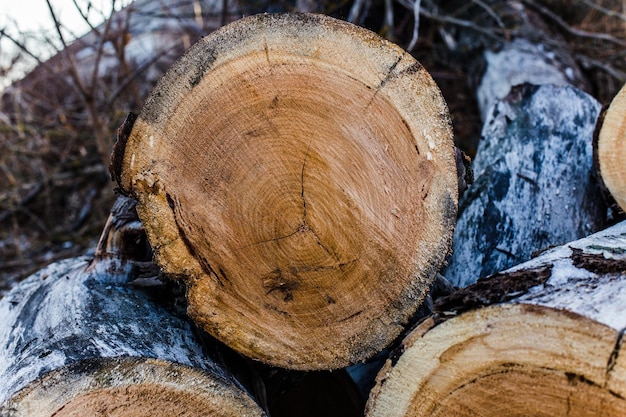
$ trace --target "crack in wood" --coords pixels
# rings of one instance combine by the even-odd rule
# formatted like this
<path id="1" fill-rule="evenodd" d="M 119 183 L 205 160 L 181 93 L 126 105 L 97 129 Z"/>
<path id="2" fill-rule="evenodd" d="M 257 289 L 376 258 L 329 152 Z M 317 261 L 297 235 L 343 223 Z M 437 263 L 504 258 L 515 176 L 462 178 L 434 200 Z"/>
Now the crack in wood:
<path id="1" fill-rule="evenodd" d="M 397 60 L 390 66 L 385 76 L 384 76 L 376 87 L 374 92 L 369 102 L 365 107 L 366 109 L 370 107 L 376 97 L 378 93 L 392 77 L 392 73 L 400 62 L 405 56 L 407 52 L 405 52 L 399 56 Z"/>
<path id="2" fill-rule="evenodd" d="M 312 140 L 310 140 L 305 154 L 302 166 L 301 173 L 301 196 L 303 207 L 303 215 L 302 226 L 307 226 L 308 228 L 307 221 L 307 210 L 305 194 L 304 180 L 305 176 L 305 171 L 306 165 L 309 155 L 312 143 Z"/>
<path id="3" fill-rule="evenodd" d="M 173 213 L 174 221 L 182 241 L 192 258 L 196 260 L 205 274 L 215 279 L 220 286 L 225 287 L 225 283 L 224 280 L 229 281 L 228 280 L 221 269 L 222 275 L 218 275 L 213 268 L 203 257 L 198 255 L 196 249 L 189 239 L 183 226 L 181 216 L 178 214 L 183 212 L 179 199 L 174 198 L 168 193 L 166 193 L 167 202 Z"/>
<path id="4" fill-rule="evenodd" d="M 271 63 L 269 55 L 269 49 L 267 41 L 267 38 L 264 38 L 264 49 L 266 58 L 268 65 L 271 65 Z"/>
<path id="5" fill-rule="evenodd" d="M 349 320 L 353 318 L 358 316 L 363 313 L 363 310 L 360 310 L 342 319 L 337 320 L 338 323 L 344 322 Z"/>
<path id="6" fill-rule="evenodd" d="M 605 386 L 607 382 L 608 384 L 609 377 L 614 368 L 617 363 L 621 348 L 624 335 L 626 329 L 621 329 L 618 335 L 613 349 L 608 359 L 606 368 L 605 377 Z"/>

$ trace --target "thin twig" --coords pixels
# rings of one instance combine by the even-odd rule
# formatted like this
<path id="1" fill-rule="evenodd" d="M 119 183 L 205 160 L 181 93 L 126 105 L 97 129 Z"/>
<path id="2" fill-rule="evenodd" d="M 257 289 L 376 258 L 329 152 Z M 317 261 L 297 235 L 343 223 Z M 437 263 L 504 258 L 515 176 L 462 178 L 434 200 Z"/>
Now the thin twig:
<path id="1" fill-rule="evenodd" d="M 414 22 L 412 38 L 407 48 L 408 51 L 411 52 L 417 43 L 419 36 L 420 13 L 421 11 L 421 0 L 414 0 L 413 7 Z"/>
<path id="2" fill-rule="evenodd" d="M 76 0 L 72 0 L 73 3 L 76 9 L 79 13 L 84 22 L 88 25 L 90 29 L 96 36 L 100 37 L 101 35 L 97 27 L 92 24 L 87 14 L 82 10 L 80 6 L 77 2 Z M 91 9 L 91 2 L 89 2 L 87 7 Z"/>
<path id="3" fill-rule="evenodd" d="M 111 11 L 109 16 L 106 21 L 103 34 L 99 37 L 98 44 L 96 48 L 96 54 L 91 80 L 91 89 L 92 95 L 94 95 L 98 79 L 99 72 L 100 62 L 104 53 L 104 45 L 108 38 L 111 31 L 111 26 L 115 12 L 115 6 L 116 0 L 111 0 Z"/>
<path id="4" fill-rule="evenodd" d="M 69 61 L 70 65 L 70 74 L 74 82 L 74 87 L 77 88 L 82 98 L 87 97 L 88 92 L 82 81 L 78 72 L 77 65 L 73 57 L 68 50 L 68 45 L 63 34 L 61 30 L 61 24 L 58 19 L 56 14 L 50 2 L 50 0 L 46 0 L 50 14 L 54 22 L 56 31 L 63 46 L 65 52 L 65 58 Z"/>
<path id="5" fill-rule="evenodd" d="M 134 70 L 133 73 L 123 79 L 122 81 L 110 95 L 106 103 L 107 106 L 112 104 L 122 92 L 127 87 L 146 70 L 163 56 L 164 56 L 171 51 L 168 48 L 155 55 L 143 63 Z"/>
<path id="6" fill-rule="evenodd" d="M 385 24 L 389 38 L 393 37 L 393 35 L 395 31 L 394 27 L 395 23 L 394 22 L 394 18 L 393 5 L 392 0 L 385 0 Z"/>
<path id="7" fill-rule="evenodd" d="M 488 5 L 482 1 L 480 0 L 472 0 L 472 2 L 476 4 L 480 7 L 484 9 L 496 22 L 500 28 L 504 28 L 505 26 L 504 24 L 496 12 Z"/>
<path id="8" fill-rule="evenodd" d="M 616 44 L 622 46 L 626 46 L 626 41 L 605 33 L 591 32 L 575 28 L 566 23 L 561 17 L 547 8 L 539 4 L 532 0 L 522 0 L 522 2 L 533 8 L 551 20 L 568 33 L 575 36 L 592 39 L 601 40 Z"/>
<path id="9" fill-rule="evenodd" d="M 368 10 L 370 6 L 371 0 L 355 0 L 352 6 L 347 20 L 352 23 L 361 24 L 368 13 Z"/>
<path id="10" fill-rule="evenodd" d="M 596 4 L 596 1 L 584 0 L 582 1 L 588 6 L 594 9 L 599 11 L 607 16 L 611 17 L 615 17 L 621 20 L 626 22 L 626 15 L 623 13 L 608 9 L 600 5 Z"/>
<path id="11" fill-rule="evenodd" d="M 583 54 L 576 54 L 576 59 L 581 62 L 584 66 L 589 67 L 594 67 L 599 69 L 605 72 L 614 78 L 621 82 L 626 82 L 626 73 L 619 70 L 603 62 L 589 57 Z"/>
<path id="12" fill-rule="evenodd" d="M 54 71 L 46 65 L 44 61 L 43 61 L 23 44 L 23 43 L 19 41 L 9 34 L 8 34 L 4 28 L 1 28 L 0 31 L 1 36 L 5 37 L 22 51 L 28 55 L 36 61 L 38 65 L 42 66 L 49 72 L 53 73 Z"/>
<path id="13" fill-rule="evenodd" d="M 438 22 L 451 24 L 473 30 L 479 33 L 486 35 L 491 38 L 499 41 L 502 39 L 497 36 L 498 34 L 502 35 L 503 33 L 501 29 L 497 28 L 492 28 L 480 26 L 475 23 L 471 21 L 456 18 L 448 16 L 438 15 L 433 14 L 427 11 L 423 7 L 420 11 L 420 14 L 427 18 Z"/>

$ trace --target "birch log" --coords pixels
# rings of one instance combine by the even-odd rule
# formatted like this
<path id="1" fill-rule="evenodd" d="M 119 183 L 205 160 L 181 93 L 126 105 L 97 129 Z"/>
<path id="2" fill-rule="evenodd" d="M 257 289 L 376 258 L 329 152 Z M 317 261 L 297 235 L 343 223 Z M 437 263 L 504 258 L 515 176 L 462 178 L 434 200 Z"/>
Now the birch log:
<path id="1" fill-rule="evenodd" d="M 278 366 L 300 370 L 341 368 L 376 354 L 395 338 L 422 301 L 448 250 L 456 216 L 458 185 L 449 113 L 439 90 L 425 69 L 408 53 L 364 29 L 326 16 L 298 14 L 248 16 L 200 40 L 166 75 L 152 93 L 134 124 L 129 123 L 115 148 L 112 171 L 122 190 L 138 199 L 138 211 L 163 271 L 186 282 L 190 316 L 212 335 L 247 356 Z"/>
<path id="2" fill-rule="evenodd" d="M 598 133 L 594 141 L 594 159 L 602 187 L 606 188 L 613 200 L 609 202 L 611 206 L 615 204 L 621 209 L 622 213 L 626 211 L 626 84 L 621 89 L 606 110 L 598 124 Z"/>
<path id="3" fill-rule="evenodd" d="M 529 2 L 505 1 L 498 4 L 498 11 L 515 25 L 515 37 L 493 49 L 485 49 L 467 58 L 474 63 L 468 70 L 476 86 L 476 96 L 484 122 L 473 165 L 476 181 L 461 198 L 452 256 L 443 274 L 455 286 L 464 287 L 478 279 L 530 259 L 533 252 L 552 245 L 560 245 L 588 235 L 605 227 L 606 209 L 593 170 L 592 136 L 601 105 L 587 93 L 589 85 L 572 55 L 553 28 L 544 22 L 542 16 L 527 6 Z M 476 32 L 461 30 L 459 36 L 462 44 L 471 44 Z"/>
<path id="4" fill-rule="evenodd" d="M 438 303 L 440 313 L 424 321 L 406 337 L 402 347 L 380 372 L 367 406 L 367 417 L 472 416 L 496 415 L 501 416 L 622 416 L 626 415 L 626 359 L 622 337 L 626 328 L 626 221 L 591 236 L 551 250 L 534 259 L 461 290 Z"/>
<path id="5" fill-rule="evenodd" d="M 455 286 L 462 287 L 473 283 L 477 279 L 530 259 L 532 253 L 552 245 L 562 244 L 586 236 L 602 228 L 605 224 L 606 208 L 593 173 L 593 159 L 592 138 L 600 106 L 595 99 L 575 87 L 550 85 L 538 86 L 526 84 L 514 88 L 505 99 L 496 103 L 484 125 L 476 157 L 472 163 L 476 179 L 460 200 L 460 213 L 454 236 L 452 256 L 442 274 Z"/>
<path id="6" fill-rule="evenodd" d="M 112 218 L 105 230 L 96 259 L 80 258 L 66 260 L 50 265 L 14 287 L 0 302 L 0 416 L 81 416 L 96 415 L 119 416 L 180 416 L 203 415 L 236 416 L 264 416 L 264 412 L 246 390 L 215 355 L 211 356 L 197 339 L 192 325 L 169 309 L 157 303 L 146 293 L 132 287 L 130 283 L 142 278 L 142 272 L 151 272 L 139 253 L 125 250 L 133 246 L 145 249 L 137 240 L 141 235 L 141 225 L 131 217 Z M 132 203 L 122 202 L 115 206 L 123 211 Z M 118 255 L 122 252 L 130 256 L 124 258 Z"/>

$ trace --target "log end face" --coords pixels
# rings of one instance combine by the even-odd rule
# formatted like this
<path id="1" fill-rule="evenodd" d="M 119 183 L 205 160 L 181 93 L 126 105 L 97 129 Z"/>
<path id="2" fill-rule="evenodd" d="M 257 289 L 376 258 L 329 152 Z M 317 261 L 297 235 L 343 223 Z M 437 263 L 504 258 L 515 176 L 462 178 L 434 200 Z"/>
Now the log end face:
<path id="1" fill-rule="evenodd" d="M 499 305 L 473 311 L 441 322 L 414 337 L 410 337 L 398 362 L 391 368 L 384 368 L 385 375 L 379 375 L 378 384 L 369 400 L 367 407 L 369 417 L 431 416 L 518 415 L 564 415 L 575 411 L 583 415 L 599 415 L 620 416 L 626 412 L 626 400 L 606 385 L 611 373 L 608 368 L 617 337 L 617 331 L 582 316 L 550 308 L 530 305 Z"/>
<path id="2" fill-rule="evenodd" d="M 249 356 L 287 368 L 304 369 L 340 368 L 374 355 L 398 335 L 410 315 L 417 309 L 449 249 L 455 221 L 458 193 L 457 169 L 448 109 L 434 81 L 410 55 L 369 32 L 324 16 L 264 16 L 235 23 L 208 37 L 167 74 L 136 121 L 126 143 L 119 184 L 138 198 L 137 210 L 162 269 L 188 282 L 189 314 L 210 333 Z M 195 66 L 197 79 L 188 82 Z"/>
<path id="3" fill-rule="evenodd" d="M 186 415 L 255 416 L 261 417 L 266 415 L 248 394 L 223 379 L 195 369 L 156 359 L 117 358 L 113 359 L 94 359 L 81 362 L 50 372 L 17 393 L 0 406 L 0 415 L 39 417 L 68 417 L 94 415 L 121 416 L 143 416 L 152 415 L 175 416 Z"/>
<path id="4" fill-rule="evenodd" d="M 597 139 L 597 158 L 599 167 L 599 171 L 602 181 L 623 212 L 626 212 L 626 100 L 626 86 L 624 86 L 615 97 L 606 111 L 599 132 Z"/>

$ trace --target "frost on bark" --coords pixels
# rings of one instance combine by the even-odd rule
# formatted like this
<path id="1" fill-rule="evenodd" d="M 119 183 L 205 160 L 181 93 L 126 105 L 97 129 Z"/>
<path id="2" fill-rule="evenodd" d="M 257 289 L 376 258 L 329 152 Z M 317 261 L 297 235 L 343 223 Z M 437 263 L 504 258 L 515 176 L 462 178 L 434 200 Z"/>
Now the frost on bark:
<path id="1" fill-rule="evenodd" d="M 141 226 L 134 215 L 125 216 L 135 208 L 132 202 L 119 200 L 114 209 L 114 213 L 106 227 L 95 258 L 75 258 L 52 264 L 15 286 L 0 302 L 0 416 L 64 416 L 105 414 L 112 416 L 164 415 L 169 416 L 211 414 L 238 416 L 261 416 L 265 413 L 215 353 L 198 339 L 193 325 L 170 306 L 156 301 L 155 294 L 139 288 L 153 272 L 143 250 Z"/>
<path id="2" fill-rule="evenodd" d="M 460 201 L 459 216 L 453 241 L 453 253 L 443 274 L 454 285 L 460 287 L 467 286 L 480 278 L 528 260 L 535 251 L 581 238 L 601 229 L 604 225 L 606 212 L 592 169 L 592 137 L 600 106 L 596 100 L 574 87 L 549 85 L 535 86 L 524 84 L 513 89 L 508 96 L 493 107 L 484 125 L 481 140 L 473 165 L 476 181 L 465 193 Z"/>

